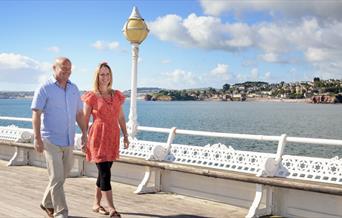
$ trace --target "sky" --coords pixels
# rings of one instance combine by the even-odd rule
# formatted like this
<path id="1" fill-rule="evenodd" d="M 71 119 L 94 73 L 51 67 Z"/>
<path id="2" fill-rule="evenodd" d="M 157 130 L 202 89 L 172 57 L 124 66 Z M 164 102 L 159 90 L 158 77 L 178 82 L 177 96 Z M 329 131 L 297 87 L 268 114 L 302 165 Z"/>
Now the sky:
<path id="1" fill-rule="evenodd" d="M 122 29 L 135 5 L 147 24 L 150 31 L 146 39 L 139 47 L 138 72 L 138 87 L 156 87 L 169 89 L 220 88 L 226 83 L 233 84 L 248 81 L 262 81 L 272 83 L 302 81 L 311 81 L 315 76 L 324 79 L 342 79 L 342 1 L 336 0 L 262 0 L 258 1 L 202 0 L 92 0 L 0 0 L 0 91 L 32 91 L 42 82 L 52 75 L 52 65 L 56 57 L 63 56 L 69 57 L 74 65 L 70 80 L 77 84 L 80 90 L 91 90 L 94 70 L 100 62 L 105 61 L 111 66 L 114 76 L 113 89 L 130 90 L 131 70 L 131 46 L 122 33 Z"/>

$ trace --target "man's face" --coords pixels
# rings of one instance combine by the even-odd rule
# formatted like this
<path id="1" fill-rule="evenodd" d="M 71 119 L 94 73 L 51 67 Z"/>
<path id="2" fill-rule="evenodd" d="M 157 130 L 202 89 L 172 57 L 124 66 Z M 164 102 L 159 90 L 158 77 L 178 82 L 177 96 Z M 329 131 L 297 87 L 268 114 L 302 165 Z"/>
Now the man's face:
<path id="1" fill-rule="evenodd" d="M 60 62 L 62 63 L 57 63 L 54 67 L 54 68 L 56 79 L 57 80 L 60 82 L 67 82 L 71 74 L 71 70 L 72 66 L 70 62 L 65 60 L 66 61 Z"/>

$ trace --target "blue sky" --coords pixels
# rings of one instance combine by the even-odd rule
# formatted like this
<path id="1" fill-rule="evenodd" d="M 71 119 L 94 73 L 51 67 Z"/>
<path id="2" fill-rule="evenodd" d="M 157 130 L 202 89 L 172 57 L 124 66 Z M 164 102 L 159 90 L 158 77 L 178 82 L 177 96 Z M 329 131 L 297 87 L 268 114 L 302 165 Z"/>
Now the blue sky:
<path id="1" fill-rule="evenodd" d="M 114 72 L 114 89 L 130 90 L 131 54 L 131 46 L 120 31 L 135 5 L 147 23 L 150 33 L 140 47 L 138 70 L 138 87 L 156 87 L 174 89 L 215 87 L 220 89 L 225 82 L 231 84 L 247 81 L 264 81 L 269 83 L 299 81 L 307 81 L 318 75 L 322 79 L 342 79 L 342 1 L 329 0 L 325 1 L 278 1 L 264 0 L 260 1 L 186 0 L 147 0 L 143 1 L 115 0 L 110 1 L 74 0 L 65 1 L 49 0 L 26 1 L 22 0 L 0 0 L 0 90 L 19 91 L 34 90 L 39 83 L 52 75 L 51 66 L 55 57 L 66 56 L 73 61 L 73 70 L 71 80 L 77 84 L 82 91 L 91 89 L 93 73 L 98 63 L 107 60 Z"/>

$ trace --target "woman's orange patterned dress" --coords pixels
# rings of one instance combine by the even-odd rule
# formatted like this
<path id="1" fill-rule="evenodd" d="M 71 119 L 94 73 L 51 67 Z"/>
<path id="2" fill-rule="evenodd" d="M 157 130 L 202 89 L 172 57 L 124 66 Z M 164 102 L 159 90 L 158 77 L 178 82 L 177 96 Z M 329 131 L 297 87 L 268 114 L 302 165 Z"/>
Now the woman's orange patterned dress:
<path id="1" fill-rule="evenodd" d="M 91 114 L 93 118 L 93 123 L 90 127 L 88 132 L 88 136 L 86 156 L 86 160 L 92 162 L 98 163 L 108 161 L 113 161 L 119 158 L 120 130 L 118 121 L 120 109 L 125 100 L 125 96 L 119 91 L 115 90 L 111 97 L 105 98 L 92 92 L 85 93 L 82 97 L 83 102 L 90 106 L 92 109 Z"/>

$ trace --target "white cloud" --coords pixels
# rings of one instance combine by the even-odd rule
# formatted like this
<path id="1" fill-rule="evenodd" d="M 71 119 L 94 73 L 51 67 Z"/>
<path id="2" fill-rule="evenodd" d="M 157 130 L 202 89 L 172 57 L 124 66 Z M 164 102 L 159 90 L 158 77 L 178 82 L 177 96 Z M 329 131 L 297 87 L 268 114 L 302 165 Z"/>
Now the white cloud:
<path id="1" fill-rule="evenodd" d="M 164 64 L 170 64 L 171 62 L 172 61 L 168 59 L 165 59 L 161 60 L 161 63 Z"/>
<path id="2" fill-rule="evenodd" d="M 305 55 L 308 61 L 319 62 L 319 61 L 323 61 L 327 59 L 329 55 L 327 52 L 322 49 L 316 48 L 310 48 L 312 47 L 308 48 L 306 52 L 305 51 Z"/>
<path id="3" fill-rule="evenodd" d="M 47 63 L 43 63 L 35 60 L 29 57 L 18 54 L 10 53 L 0 53 L 0 80 L 5 81 L 9 83 L 19 83 L 32 84 L 36 84 L 46 75 L 51 75 L 51 66 Z"/>
<path id="4" fill-rule="evenodd" d="M 212 71 L 211 69 L 210 75 L 211 75 L 223 80 L 229 80 L 229 66 L 225 64 L 217 64 L 217 65 Z"/>
<path id="5" fill-rule="evenodd" d="M 139 86 L 144 86 L 157 87 L 169 89 L 181 89 L 196 88 L 201 87 L 201 76 L 197 76 L 190 72 L 180 69 L 175 69 L 175 70 L 171 72 L 162 73 L 162 74 L 157 76 L 151 81 L 150 79 L 146 80 L 142 79 L 139 83 Z"/>
<path id="6" fill-rule="evenodd" d="M 277 54 L 270 52 L 271 53 L 267 53 L 265 54 L 260 56 L 264 61 L 269 62 L 278 62 L 279 59 L 278 54 Z"/>
<path id="7" fill-rule="evenodd" d="M 170 41 L 185 47 L 198 47 L 208 49 L 219 49 L 223 50 L 234 51 L 241 48 L 245 48 L 253 44 L 252 33 L 251 29 L 247 24 L 239 23 L 230 24 L 228 23 L 224 23 L 218 18 L 207 16 L 198 16 L 193 13 L 184 19 L 176 15 L 167 15 L 163 17 L 159 17 L 154 21 L 148 23 L 152 34 L 163 41 Z"/>
<path id="8" fill-rule="evenodd" d="M 47 49 L 47 50 L 52 52 L 57 53 L 61 50 L 60 49 L 58 46 L 52 46 L 48 48 Z"/>
<path id="9" fill-rule="evenodd" d="M 321 78 L 322 79 L 329 79 L 333 78 L 338 79 L 342 79 L 342 74 L 341 70 L 342 68 L 342 64 L 341 62 L 335 63 L 337 62 L 320 62 L 314 64 L 315 72 L 312 73 L 313 76 L 311 78 L 315 76 L 317 76 Z"/>
<path id="10" fill-rule="evenodd" d="M 186 71 L 179 69 L 177 69 L 172 72 L 166 73 L 164 75 L 166 79 L 167 80 L 173 83 L 186 83 L 190 85 L 195 84 L 198 79 L 198 78 L 195 77 L 192 72 L 186 72 Z"/>
<path id="11" fill-rule="evenodd" d="M 93 46 L 91 47 L 97 48 L 95 49 L 101 50 L 105 49 L 106 46 L 105 46 L 104 42 L 103 42 L 99 40 L 97 41 L 91 45 Z"/>
<path id="12" fill-rule="evenodd" d="M 258 68 L 253 68 L 251 71 L 250 76 L 250 80 L 254 81 L 258 81 L 259 79 L 259 75 Z"/>
<path id="13" fill-rule="evenodd" d="M 108 48 L 114 50 L 114 49 L 118 49 L 120 46 L 118 42 L 114 41 L 109 43 L 108 44 Z"/>
<path id="14" fill-rule="evenodd" d="M 225 12 L 230 10 L 230 9 L 229 5 L 233 2 L 229 1 L 223 1 L 205 0 L 201 0 L 200 3 L 203 9 L 205 14 L 217 16 Z"/>
<path id="15" fill-rule="evenodd" d="M 267 72 L 264 74 L 263 81 L 270 82 L 271 80 L 271 73 L 269 72 Z"/>
<path id="16" fill-rule="evenodd" d="M 38 76 L 38 82 L 41 84 L 45 82 L 50 76 L 51 75 L 46 74 L 42 74 Z"/>
<path id="17" fill-rule="evenodd" d="M 170 41 L 181 46 L 188 47 L 202 48 L 208 50 L 222 50 L 228 52 L 242 52 L 252 50 L 256 52 L 256 56 L 261 60 L 272 63 L 290 64 L 305 63 L 305 62 L 314 67 L 314 70 L 319 71 L 324 67 L 325 71 L 332 70 L 331 74 L 337 75 L 341 78 L 341 70 L 329 67 L 331 63 L 340 63 L 342 59 L 342 21 L 332 20 L 327 20 L 323 22 L 314 17 L 304 17 L 294 23 L 286 20 L 282 20 L 275 22 L 270 21 L 250 24 L 239 22 L 232 23 L 222 22 L 220 18 L 209 16 L 198 16 L 195 14 L 191 14 L 184 19 L 175 15 L 167 15 L 163 17 L 159 17 L 156 21 L 150 23 L 151 34 L 164 41 Z"/>
<path id="18" fill-rule="evenodd" d="M 151 33 L 157 36 L 160 40 L 165 41 L 173 41 L 179 43 L 180 45 L 187 46 L 191 44 L 192 40 L 188 33 L 187 29 L 184 27 L 182 19 L 180 16 L 172 14 L 162 17 L 158 17 L 155 21 L 149 22 L 147 22 L 148 27 L 149 26 Z"/>
<path id="19" fill-rule="evenodd" d="M 240 83 L 243 82 L 247 81 L 247 76 L 243 74 L 240 73 L 235 76 L 236 78 L 236 82 Z"/>
<path id="20" fill-rule="evenodd" d="M 116 41 L 108 42 L 100 40 L 96 40 L 98 41 L 94 42 L 91 46 L 95 48 L 95 49 L 102 50 L 116 50 L 120 49 L 120 45 L 119 42 Z"/>
<path id="21" fill-rule="evenodd" d="M 257 68 L 252 68 L 249 73 L 239 73 L 235 75 L 233 75 L 234 77 L 234 82 L 239 83 L 245 82 L 248 81 L 261 81 L 270 83 L 274 81 L 272 81 L 272 76 L 271 72 L 267 72 L 262 75 L 259 73 L 259 69 Z"/>
<path id="22" fill-rule="evenodd" d="M 243 14 L 252 11 L 264 12 L 271 16 L 284 16 L 296 18 L 306 16 L 304 17 L 313 16 L 331 19 L 342 19 L 342 3 L 340 0 L 318 1 L 310 1 L 309 3 L 306 1 L 274 1 L 270 0 L 256 1 L 233 1 L 211 0 L 201 0 L 200 3 L 203 9 L 205 14 L 216 16 L 221 15 L 225 13 L 232 13 L 239 17 Z"/>

